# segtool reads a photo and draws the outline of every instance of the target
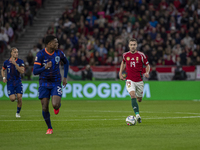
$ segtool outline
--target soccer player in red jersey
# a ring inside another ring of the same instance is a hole
[[[123,54],[123,60],[121,63],[119,74],[119,76],[121,80],[126,80],[126,86],[127,90],[129,93],[131,97],[132,103],[132,107],[136,115],[137,120],[140,124],[141,122],[141,118],[139,114],[139,109],[138,105],[137,101],[139,102],[143,101],[142,100],[144,84],[143,81],[143,74],[142,76],[143,65],[147,66],[146,67],[146,73],[144,74],[146,78],[149,78],[150,65],[144,53],[137,51],[137,40],[135,39],[130,39],[129,42],[129,47],[130,51]],[[127,75],[126,79],[124,77],[122,74],[122,73],[125,68],[126,68]]]

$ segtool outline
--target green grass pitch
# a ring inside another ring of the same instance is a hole
[[[131,101],[62,101],[62,104],[59,115],[54,115],[51,102],[49,106],[54,134],[50,135],[45,135],[47,127],[43,119],[40,101],[23,101],[23,106],[21,112],[21,118],[17,119],[15,118],[16,108],[16,102],[11,103],[10,101],[0,101],[0,150],[65,150],[126,150],[130,149],[137,150],[195,150],[200,149],[200,101],[145,101],[139,103],[140,109],[140,114],[142,118],[142,123],[131,126],[126,125],[125,120],[128,115],[134,115],[131,105]]]

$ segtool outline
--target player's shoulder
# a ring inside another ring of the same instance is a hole
[[[137,51],[137,54],[142,55],[140,56],[146,57],[144,53],[139,51]]]
[[[127,56],[131,53],[129,51],[124,53],[123,52],[123,57]]]
[[[19,63],[20,62],[23,62],[23,60],[18,58]]]
[[[59,49],[55,50],[56,54],[57,53],[63,54],[63,52]]]
[[[8,59],[4,61],[4,63],[8,63],[9,61],[9,59]]]
[[[37,57],[45,55],[45,49],[40,50],[37,54]]]

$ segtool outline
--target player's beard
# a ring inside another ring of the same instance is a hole
[[[136,51],[136,49],[132,49],[131,52],[131,53],[135,53]]]

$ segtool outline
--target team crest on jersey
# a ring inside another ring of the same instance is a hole
[[[58,56],[55,57],[56,64],[58,64],[60,60],[60,57]]]
[[[137,56],[136,59],[136,63],[138,63],[139,58]]]
[[[127,57],[127,61],[131,60],[130,59],[130,57]]]

